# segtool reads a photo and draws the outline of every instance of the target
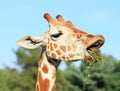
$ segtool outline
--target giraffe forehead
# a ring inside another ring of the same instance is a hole
[[[51,34],[56,33],[60,31],[64,33],[65,34],[70,32],[71,34],[72,32],[73,31],[69,28],[65,26],[61,25],[62,26],[58,25],[56,26],[51,26],[49,32]]]

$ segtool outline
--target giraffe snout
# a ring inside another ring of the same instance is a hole
[[[90,34],[86,36],[85,46],[86,46],[85,60],[88,62],[92,62],[93,58],[94,60],[95,61],[99,61],[101,58],[101,56],[99,48],[104,44],[105,40],[103,36],[101,35],[92,35]]]

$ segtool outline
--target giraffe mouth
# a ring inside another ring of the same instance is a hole
[[[94,61],[95,62],[101,60],[101,56],[100,49],[99,49],[104,43],[104,38],[102,37],[100,38],[96,38],[92,41],[90,42],[86,49],[87,53],[85,57],[85,60],[89,63]]]

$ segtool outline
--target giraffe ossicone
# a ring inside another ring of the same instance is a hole
[[[67,61],[85,60],[86,61],[89,63],[92,62],[93,58],[94,58],[93,53],[94,51],[98,56],[99,54],[99,48],[103,45],[105,40],[103,36],[101,35],[95,35],[89,34],[83,31],[78,29],[73,25],[71,21],[64,21],[63,17],[60,15],[56,16],[56,19],[53,18],[49,15],[51,14],[46,13],[44,16],[44,17],[48,22],[50,28],[48,32],[44,33],[42,36],[38,37],[30,36],[26,36],[19,40],[17,43],[19,45],[26,48],[31,49],[38,48],[36,47],[42,46],[44,49],[40,58],[38,66],[38,73],[36,85],[36,91],[55,91],[56,70],[62,60]],[[99,60],[98,58],[97,62]]]

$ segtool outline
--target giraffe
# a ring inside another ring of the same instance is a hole
[[[38,37],[32,36],[26,36],[21,39],[17,42],[18,45],[24,47],[28,49],[32,49],[36,48],[40,46],[42,47],[42,51],[39,62],[38,63],[38,71],[36,85],[36,91],[56,91],[56,83],[55,85],[56,77],[56,72],[59,65],[62,60],[67,61],[73,61],[84,60],[89,63],[91,63],[93,58],[93,52],[95,52],[98,56],[100,53],[100,52],[99,48],[103,45],[105,40],[103,36],[101,35],[93,35],[78,29],[73,25],[71,21],[64,21],[63,17],[61,15],[57,15],[56,18],[57,19],[52,18],[50,14],[46,13],[45,12],[44,17],[48,22],[49,26],[49,28],[48,32],[45,32],[42,36]],[[96,60],[100,60],[100,58]]]

